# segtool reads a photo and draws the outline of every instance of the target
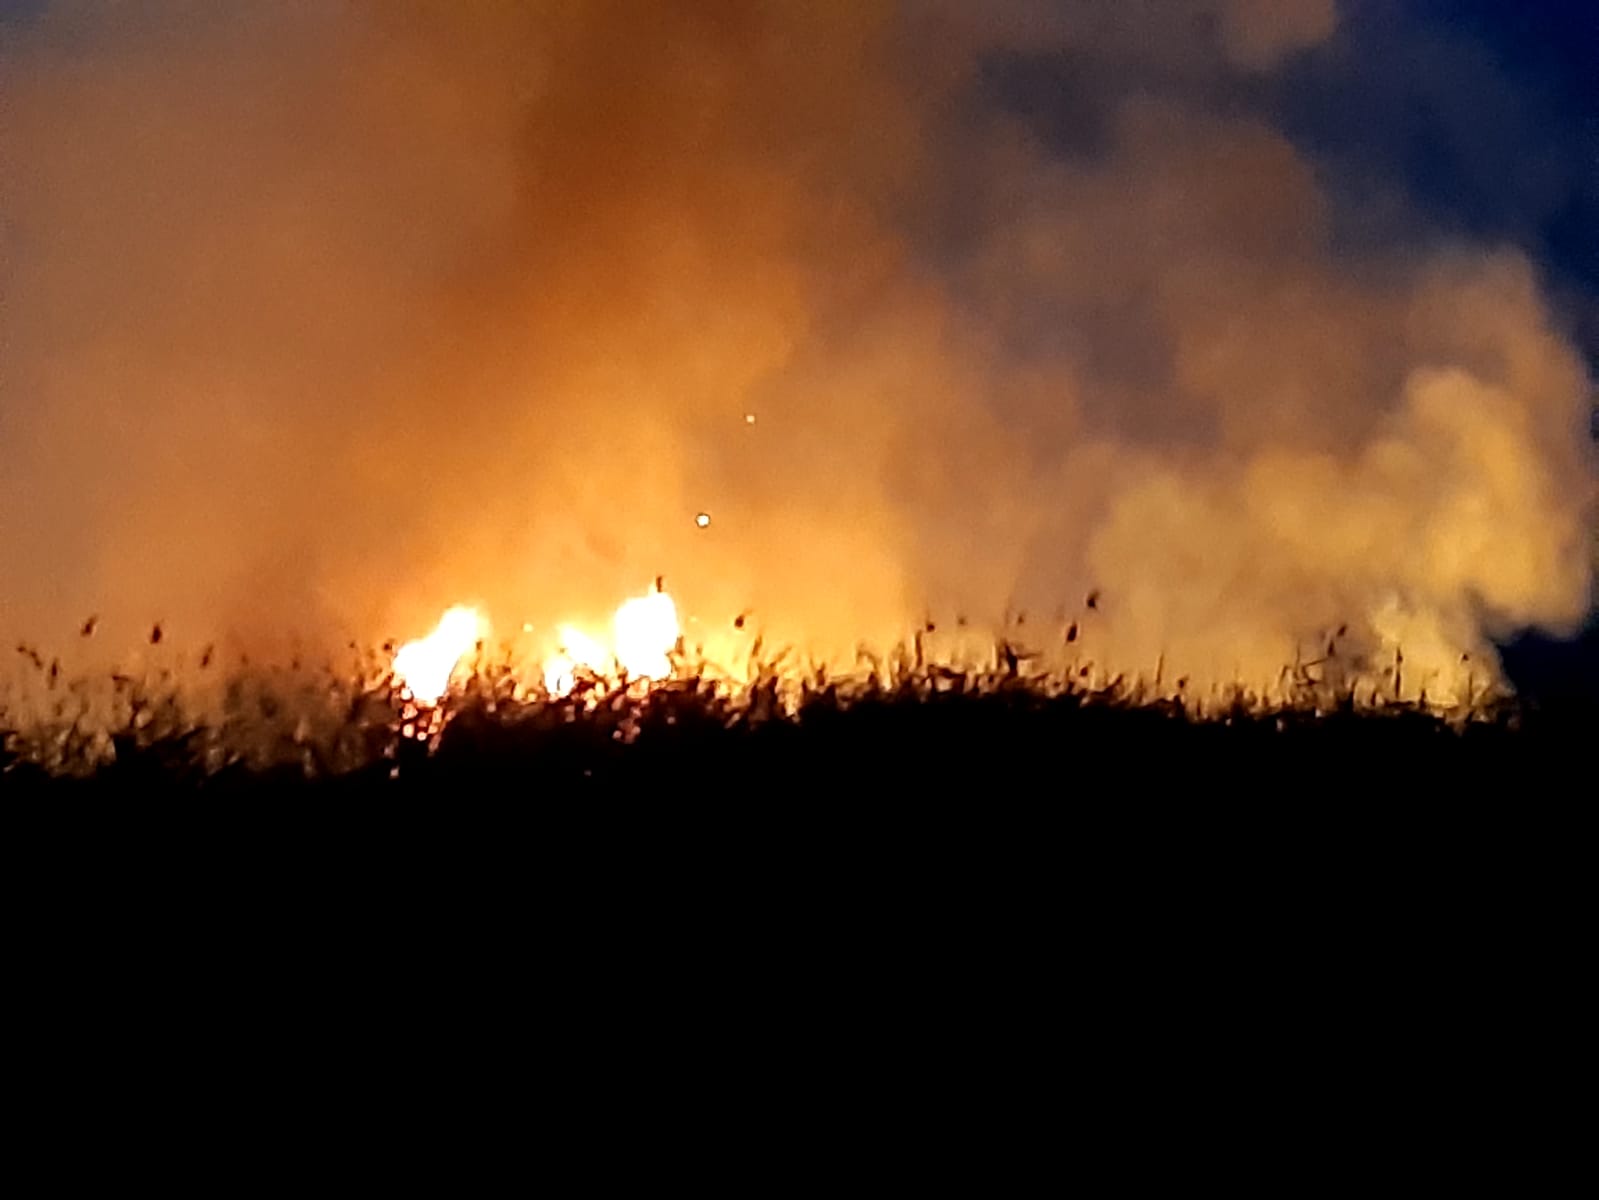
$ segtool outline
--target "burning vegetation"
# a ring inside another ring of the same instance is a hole
[[[1569,635],[1590,612],[1594,585],[1592,379],[1557,288],[1528,244],[1436,228],[1401,185],[1353,173],[1292,119],[1341,102],[1340,78],[1374,68],[1355,38],[1369,8],[1321,0],[1196,0],[1183,4],[889,3],[272,4],[32,5],[0,37],[0,631],[21,650],[0,666],[10,771],[78,774],[156,761],[209,778],[283,766],[325,779],[425,772],[476,737],[500,747],[595,736],[605,764],[696,731],[861,729],[880,712],[1007,713],[1068,740],[1087,729],[1317,728],[1361,714],[1479,732],[1509,719],[1495,647],[1525,629]],[[1393,121],[1471,111],[1449,80],[1426,79]],[[1437,58],[1403,55],[1407,80]]]
[[[33,646],[18,648],[35,669],[30,711],[52,698],[47,717],[18,720],[18,710],[0,708],[0,786],[65,790],[149,785],[202,791],[430,789],[492,784],[531,795],[567,788],[765,774],[890,790],[1012,787],[1049,780],[1068,761],[1078,781],[1136,766],[1140,779],[1299,769],[1319,756],[1335,756],[1347,771],[1457,774],[1579,749],[1597,714],[1584,709],[1530,710],[1487,682],[1467,700],[1441,703],[1404,677],[1402,654],[1376,684],[1334,670],[1341,630],[1330,634],[1320,656],[1285,667],[1276,693],[1192,685],[1184,676],[1109,674],[1086,655],[1076,619],[1062,629],[1019,615],[983,661],[951,666],[929,655],[934,620],[886,657],[862,650],[854,671],[837,674],[751,641],[748,658],[733,671],[709,663],[685,645],[672,597],[658,586],[619,605],[607,641],[562,626],[556,652],[531,659],[510,642],[494,643],[486,616],[464,605],[448,610],[431,633],[388,651],[358,653],[340,666],[231,664],[209,708],[183,688],[171,667],[68,683]],[[1076,654],[1066,668],[1034,648],[1046,636]]]

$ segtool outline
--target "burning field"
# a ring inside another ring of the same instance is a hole
[[[0,627],[5,782],[146,778],[216,787],[310,779],[327,788],[452,779],[510,764],[528,782],[640,779],[665,760],[734,779],[764,756],[784,773],[910,770],[930,785],[1000,763],[1053,764],[1088,747],[1123,765],[1153,754],[1315,756],[1319,746],[1412,746],[1460,759],[1570,735],[1592,712],[1517,695],[1500,650],[1532,634],[1557,647],[1592,620],[1596,559],[1593,365],[1599,344],[1576,119],[1553,53],[1468,24],[1334,0],[795,4],[590,0],[569,4],[90,5],[54,0],[0,10]]]
[[[489,619],[468,606],[451,607],[424,636],[335,667],[217,668],[223,683],[208,699],[179,682],[212,668],[209,649],[198,667],[67,683],[26,646],[51,715],[7,731],[0,769],[9,788],[90,794],[151,787],[207,794],[446,794],[459,789],[550,799],[617,787],[636,797],[663,788],[751,789],[908,798],[1048,794],[1157,786],[1339,788],[1352,782],[1390,792],[1399,780],[1480,793],[1496,771],[1548,770],[1584,752],[1598,709],[1526,707],[1487,680],[1468,702],[1441,703],[1405,686],[1401,654],[1381,687],[1363,692],[1360,673],[1338,674],[1334,639],[1325,658],[1285,668],[1271,695],[1242,687],[1191,689],[1187,678],[1109,676],[1079,653],[1066,668],[1010,638],[995,642],[987,659],[953,666],[928,658],[929,636],[917,636],[883,659],[864,649],[854,671],[838,675],[783,653],[763,656],[758,638],[736,672],[715,666],[685,642],[673,600],[657,586],[620,604],[608,634],[560,626],[549,653],[529,655],[525,639],[492,645]],[[1339,769],[1304,780],[1311,764],[1331,762]],[[1065,630],[1074,646],[1086,640],[1075,620]]]

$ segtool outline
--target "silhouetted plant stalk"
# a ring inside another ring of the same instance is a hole
[[[506,649],[492,654],[481,644],[438,704],[421,704],[394,680],[382,653],[358,653],[344,664],[235,667],[209,705],[187,698],[169,669],[70,683],[33,647],[18,648],[42,683],[46,705],[40,713],[37,694],[12,695],[0,710],[0,769],[5,776],[133,776],[197,785],[287,771],[298,778],[401,777],[437,755],[491,761],[511,755],[604,761],[624,748],[696,738],[757,737],[765,730],[792,733],[920,713],[1054,723],[1066,735],[1093,715],[1184,727],[1246,727],[1276,733],[1395,717],[1456,733],[1471,725],[1509,729],[1518,717],[1509,695],[1475,680],[1464,701],[1445,707],[1428,703],[1424,687],[1405,698],[1397,652],[1389,674],[1375,681],[1338,652],[1336,636],[1314,657],[1299,656],[1283,670],[1273,696],[1237,683],[1196,694],[1186,678],[1168,679],[1163,658],[1148,675],[1108,674],[1085,655],[1052,670],[1017,637],[999,638],[987,663],[959,667],[931,660],[920,635],[883,654],[861,646],[852,672],[837,674],[755,637],[742,675],[736,677],[678,646],[669,680],[640,680],[577,669],[571,690],[555,696]]]

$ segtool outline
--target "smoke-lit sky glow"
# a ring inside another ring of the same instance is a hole
[[[730,653],[752,636],[845,660],[934,620],[954,640],[958,613],[975,639],[1022,611],[1043,643],[1081,621],[1071,652],[1113,670],[1267,682],[1343,625],[1345,661],[1379,664],[1402,645],[1409,673],[1445,694],[1518,628],[1573,632],[1590,609],[1595,563],[1591,369],[1599,330],[1590,107],[1569,44],[1593,24],[1576,6],[1549,4],[1512,23],[1484,4],[1309,0],[851,0],[834,3],[0,3],[0,630],[90,662],[131,652],[157,619],[175,642],[252,651],[422,635],[454,604],[473,604],[503,630],[597,624],[663,574],[691,638]]]

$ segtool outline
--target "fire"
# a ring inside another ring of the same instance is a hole
[[[573,690],[580,669],[602,676],[624,675],[630,680],[660,680],[672,674],[671,654],[676,649],[681,633],[675,602],[658,585],[647,594],[624,601],[614,614],[610,644],[572,625],[560,625],[558,649],[541,663],[544,688],[552,695],[564,695]],[[403,645],[393,660],[393,675],[422,705],[434,705],[442,697],[456,668],[487,631],[487,621],[474,609],[462,606],[447,611],[431,635]]]
[[[486,632],[487,622],[475,608],[457,605],[444,613],[434,630],[423,638],[408,642],[400,647],[393,660],[393,676],[420,704],[433,705],[443,695],[456,668]]]
[[[600,642],[572,626],[561,626],[559,632],[561,640],[559,652],[544,661],[543,672],[545,688],[552,695],[564,695],[573,689],[576,679],[576,673],[579,668],[598,673],[604,672],[611,656]]]
[[[671,675],[670,655],[676,646],[681,633],[675,604],[667,593],[657,588],[644,596],[627,600],[618,608],[613,622],[616,659],[630,678],[662,679]]]
[[[624,601],[614,615],[610,647],[569,624],[560,628],[560,650],[542,664],[545,688],[551,695],[564,695],[573,688],[577,670],[584,669],[603,675],[617,670],[632,680],[666,679],[672,672],[670,657],[681,635],[676,607],[671,597],[658,587],[645,595]]]

